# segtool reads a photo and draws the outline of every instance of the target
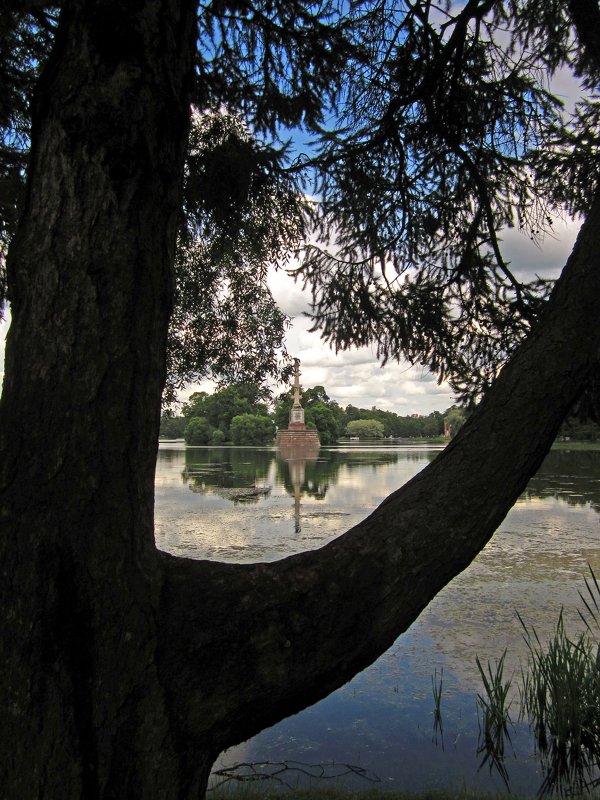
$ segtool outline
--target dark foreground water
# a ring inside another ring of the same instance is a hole
[[[243,762],[286,762],[280,777],[292,785],[306,781],[306,765],[320,765],[328,776],[344,774],[349,764],[355,771],[336,779],[337,784],[365,787],[374,779],[378,788],[426,789],[431,787],[506,790],[500,776],[479,764],[476,695],[482,688],[474,657],[494,661],[507,649],[505,673],[518,675],[527,655],[516,611],[537,630],[542,642],[550,636],[562,605],[569,629],[581,628],[576,610],[588,563],[600,576],[600,452],[553,451],[494,537],[470,567],[441,592],[405,634],[377,662],[325,700],[221,755],[217,767]],[[161,443],[156,475],[156,537],[158,546],[174,554],[236,562],[274,560],[302,550],[319,547],[366,516],[387,495],[425,466],[440,451],[435,445],[322,448],[316,462],[282,462],[273,448],[187,448],[181,443]],[[512,792],[534,795],[544,778],[527,725],[516,721],[506,761]],[[434,731],[432,677],[444,670],[441,705],[443,733]],[[249,487],[270,487],[269,494],[247,497]],[[515,697],[512,718],[519,717]]]

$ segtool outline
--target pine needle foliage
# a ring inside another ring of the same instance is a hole
[[[547,83],[558,68],[570,68],[592,81],[586,47],[577,36],[579,21],[562,4],[514,3],[471,0],[464,4],[409,2],[381,4],[367,60],[347,64],[344,95],[335,123],[321,129],[316,185],[322,204],[316,226],[321,244],[310,247],[296,276],[312,289],[314,326],[337,351],[372,343],[382,361],[405,358],[448,379],[463,402],[481,394],[538,318],[551,287],[550,281],[518,279],[501,252],[501,231],[516,226],[536,242],[552,231],[553,215],[585,213],[598,185],[598,116],[593,91],[570,118]]]
[[[176,292],[187,304],[173,324],[169,387],[202,375],[236,377],[230,362],[244,361],[239,342],[257,336],[239,376],[250,381],[279,371],[277,356],[283,325],[264,286],[264,265],[308,233],[303,215],[310,210],[310,243],[296,277],[312,290],[312,325],[336,351],[371,344],[382,361],[406,359],[448,379],[460,402],[476,401],[542,313],[552,282],[523,279],[502,254],[502,230],[515,226],[536,242],[551,234],[556,214],[585,215],[600,182],[600,101],[600,9],[591,0],[471,0],[458,4],[445,0],[202,0],[198,5],[198,42],[193,100],[201,118],[212,122],[191,135]],[[60,6],[41,2],[15,7],[1,17],[0,65],[3,99],[0,108],[0,247],[6,247],[16,223],[26,168],[33,87],[51,46],[54,23]],[[560,70],[568,70],[581,82],[582,96],[572,114],[550,90],[550,80]],[[243,289],[253,285],[262,323],[227,334],[249,297]],[[201,291],[232,299],[217,325],[215,304],[198,296]],[[276,206],[273,232],[257,231],[257,210],[262,203],[265,220]],[[247,373],[251,362],[260,351],[270,354],[253,376]],[[311,193],[317,202],[300,212],[302,191]],[[311,141],[308,152],[298,156],[298,140]],[[286,205],[295,231],[282,224]],[[5,277],[0,268],[0,299],[6,295]]]

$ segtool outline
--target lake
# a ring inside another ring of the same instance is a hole
[[[518,676],[528,654],[516,612],[535,627],[543,642],[551,635],[562,605],[568,631],[582,629],[576,610],[588,565],[600,576],[600,452],[596,451],[553,450],[488,545],[474,562],[435,598],[417,620],[378,661],[326,699],[221,755],[216,767],[220,769],[240,762],[285,764],[279,778],[292,785],[306,782],[306,773],[321,774],[349,787],[401,788],[416,791],[435,787],[505,791],[504,782],[477,754],[479,727],[475,695],[483,690],[475,659],[495,661],[507,649],[505,674]],[[345,445],[321,449],[315,461],[285,463],[272,448],[212,447],[185,448],[182,442],[160,444],[156,476],[156,546],[175,555],[235,562],[272,561],[303,550],[317,548],[364,518],[383,498],[423,468],[442,449],[435,445]],[[512,714],[515,724],[506,761],[512,792],[535,796],[543,777],[527,724],[519,722],[515,699]],[[433,677],[437,683],[443,668],[441,708],[443,735],[434,729]],[[253,486],[270,491],[252,497]],[[254,768],[266,772],[277,770],[272,765]]]

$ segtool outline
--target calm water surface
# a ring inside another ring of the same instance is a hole
[[[501,778],[479,767],[476,693],[482,689],[474,658],[496,660],[507,647],[507,671],[518,674],[527,654],[515,610],[536,627],[542,641],[549,637],[562,605],[570,631],[578,628],[577,603],[588,563],[600,576],[600,452],[553,451],[494,537],[474,562],[433,600],[419,618],[376,663],[323,701],[220,756],[219,766],[245,761],[291,761],[326,765],[327,775],[342,772],[341,763],[360,767],[379,779],[378,788],[393,787],[418,790],[434,787],[505,790]],[[273,560],[324,544],[364,518],[387,495],[422,469],[441,449],[435,445],[322,448],[316,461],[285,463],[272,448],[187,448],[181,443],[161,443],[156,476],[156,538],[158,547],[177,555],[237,562]],[[534,796],[543,778],[526,724],[517,724],[512,736],[515,754],[507,758],[511,791]],[[443,738],[434,735],[432,676],[443,668]],[[337,781],[350,786],[367,786],[365,777],[350,776]],[[269,494],[247,498],[243,489],[271,486]],[[291,770],[285,777],[293,783],[302,777]]]

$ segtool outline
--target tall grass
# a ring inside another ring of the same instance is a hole
[[[561,610],[555,632],[547,646],[543,647],[535,630],[522,623],[529,652],[528,672],[523,675],[521,690],[522,716],[529,719],[542,760],[545,775],[541,790],[542,794],[552,790],[562,793],[574,790],[580,794],[596,784],[594,773],[600,762],[600,666],[598,648],[594,646],[587,633],[582,634],[574,640],[569,637],[565,629],[563,615]]]
[[[509,727],[512,723],[509,711],[511,703],[509,699],[511,679],[504,680],[504,663],[507,651],[505,650],[500,659],[497,660],[494,667],[488,661],[486,673],[477,655],[476,662],[484,688],[484,693],[477,694],[478,715],[480,730],[478,754],[483,756],[480,768],[489,763],[490,771],[495,767],[507,787],[509,788],[508,772],[505,763],[505,745],[510,742],[510,736]]]
[[[441,704],[443,688],[443,667],[441,667],[439,679],[438,681],[437,668],[434,669],[434,674],[431,678],[432,682],[432,689],[434,701],[434,708],[433,712],[434,720],[433,732],[434,740],[437,746],[439,734],[441,741],[442,749],[444,749],[443,728],[443,724],[441,710]]]
[[[578,612],[586,627],[585,632],[572,639],[568,634],[561,609],[554,633],[546,645],[541,642],[535,628],[528,626],[518,614],[528,651],[527,666],[522,672],[519,690],[520,719],[527,719],[533,732],[544,775],[539,795],[555,792],[562,795],[583,794],[600,785],[600,586],[590,567],[591,579],[585,579],[586,593],[580,593],[583,608]],[[507,700],[511,681],[502,681],[505,652],[493,670],[489,663],[487,675],[478,659],[477,663],[484,686],[485,696],[479,695],[477,700],[484,712],[484,724],[480,731],[480,752],[484,754],[482,764],[489,761],[491,767],[495,765],[508,787],[508,776],[504,759],[504,742],[510,739],[508,732],[509,717]]]

